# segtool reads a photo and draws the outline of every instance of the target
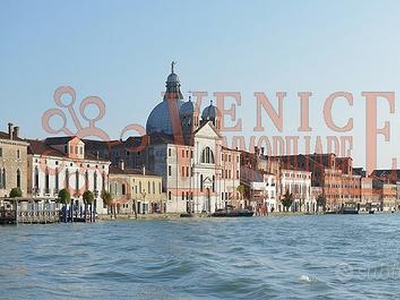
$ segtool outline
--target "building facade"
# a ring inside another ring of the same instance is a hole
[[[22,196],[27,196],[27,151],[28,143],[19,138],[19,127],[13,126],[10,122],[8,125],[8,132],[0,132],[0,197],[8,197],[12,188],[20,188],[22,192]]]
[[[56,199],[60,190],[65,188],[69,190],[72,200],[76,206],[83,206],[82,194],[88,189],[93,192],[95,197],[95,205],[97,213],[104,213],[106,208],[101,197],[101,191],[108,188],[108,178],[110,162],[98,159],[85,153],[85,145],[83,141],[77,137],[57,137],[55,138],[48,138],[42,141],[36,140],[26,140],[29,144],[28,151],[28,174],[27,178],[28,186],[28,195],[35,199]]]
[[[111,166],[109,180],[110,187],[109,189],[115,204],[116,212],[119,214],[135,214],[162,213],[166,212],[166,197],[162,187],[162,177],[148,171],[143,166],[142,170],[136,169],[126,169],[124,163],[122,160],[119,166]]]

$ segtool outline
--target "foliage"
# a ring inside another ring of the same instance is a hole
[[[22,192],[20,188],[18,187],[14,188],[10,191],[9,197],[11,198],[22,197]]]
[[[59,191],[58,197],[60,200],[62,204],[70,204],[71,200],[71,196],[69,191],[67,189],[63,189]]]
[[[105,190],[102,190],[101,195],[101,197],[106,205],[110,206],[111,205],[113,201],[111,193]]]
[[[294,201],[294,198],[292,193],[289,193],[289,190],[286,190],[285,194],[284,194],[282,199],[281,200],[282,205],[288,210],[292,205]]]
[[[84,192],[82,198],[83,196],[83,200],[86,205],[89,205],[93,203],[94,201],[94,197],[95,199],[93,192],[89,190],[88,190]]]

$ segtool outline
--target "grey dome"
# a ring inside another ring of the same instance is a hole
[[[219,114],[217,107],[216,107],[211,104],[205,108],[202,113],[202,116],[201,116],[203,120],[210,120],[215,121],[217,117]]]
[[[175,73],[171,73],[167,78],[167,83],[180,83],[180,81],[178,75]]]
[[[159,133],[163,133],[169,135],[173,135],[174,132],[172,122],[171,114],[175,115],[179,115],[180,108],[183,106],[184,102],[180,100],[171,102],[169,101],[164,101],[158,104],[152,111],[149,116],[147,120],[146,129],[147,134]],[[177,112],[176,113],[169,110],[175,110],[176,108]],[[179,123],[180,125],[180,120],[174,120]],[[168,103],[172,103],[169,107]],[[176,106],[174,105],[176,102]]]
[[[181,106],[180,111],[180,115],[192,115],[194,112],[194,105],[191,101],[187,101],[189,102],[186,102]]]

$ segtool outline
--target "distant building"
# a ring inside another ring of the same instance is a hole
[[[110,161],[105,160],[101,160],[85,152],[85,144],[79,137],[56,137],[43,140],[25,140],[29,143],[28,152],[28,174],[27,178],[28,186],[28,194],[35,198],[53,199],[57,198],[60,190],[66,188],[71,194],[72,201],[77,205],[83,205],[82,195],[87,190],[93,191],[95,198],[95,205],[98,213],[103,213],[106,209],[100,196],[102,190],[108,188],[108,178]]]
[[[281,182],[280,180],[282,195],[287,191],[293,196],[294,201],[292,207],[292,211],[297,212],[316,212],[316,201],[311,198],[311,172],[306,171],[285,169],[281,169]],[[284,210],[280,202],[278,205],[278,211],[283,211]]]
[[[110,191],[113,199],[116,205],[117,214],[133,214],[162,213],[166,211],[166,196],[162,188],[162,177],[148,171],[143,166],[142,170],[136,169],[126,169],[122,160],[118,166],[111,166],[109,179],[110,181]]]
[[[28,143],[27,143],[19,137],[19,127],[9,123],[8,126],[8,132],[0,132],[0,197],[8,197],[11,189],[17,187],[21,189],[23,196],[27,196],[27,151]]]

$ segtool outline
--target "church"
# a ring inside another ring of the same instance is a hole
[[[237,188],[240,183],[240,152],[224,147],[223,138],[220,132],[222,115],[212,103],[202,109],[192,102],[190,96],[186,102],[181,92],[181,82],[172,62],[171,73],[167,76],[165,93],[161,102],[157,104],[149,114],[146,125],[146,136],[140,137],[131,137],[124,141],[109,142],[106,147],[102,147],[97,143],[93,143],[92,151],[100,151],[102,156],[107,155],[114,165],[124,160],[125,166],[138,169],[144,166],[150,171],[162,177],[163,190],[166,194],[165,211],[171,213],[191,212],[196,213],[212,213],[217,209],[224,208],[228,205],[238,206],[240,198]]]
[[[179,77],[174,70],[174,63],[171,63],[171,72],[167,78],[164,99],[152,111],[147,119],[146,130],[147,134],[150,138],[150,142],[146,149],[148,157],[148,168],[163,177],[163,181],[167,195],[167,212],[181,212],[185,211],[197,213],[206,212],[213,212],[219,208],[223,208],[227,205],[237,205],[240,196],[236,190],[240,183],[240,152],[223,146],[220,130],[221,122],[221,115],[216,106],[211,104],[203,109],[200,116],[200,108],[195,105],[189,97],[188,101],[184,101]],[[152,144],[152,136],[161,136],[168,137],[163,143],[159,140]]]

